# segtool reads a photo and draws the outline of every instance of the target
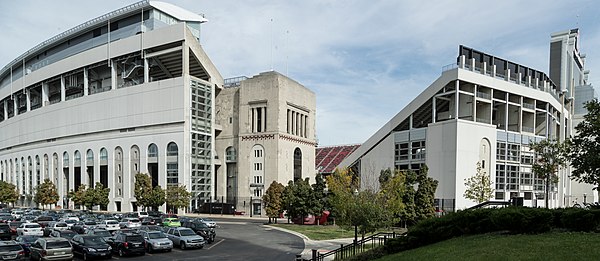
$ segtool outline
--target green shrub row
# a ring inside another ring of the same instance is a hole
[[[599,232],[600,218],[600,209],[583,209],[579,208],[559,209],[553,209],[518,207],[506,207],[508,208],[464,210],[449,214],[440,218],[431,218],[420,222],[409,229],[407,235],[386,243],[383,251],[390,254],[431,244],[459,236],[495,232],[515,234],[535,234],[547,232],[554,229],[558,230],[590,232]]]

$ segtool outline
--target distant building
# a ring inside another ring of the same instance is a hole
[[[525,206],[544,206],[545,181],[532,173],[533,153],[528,144],[549,138],[562,141],[573,134],[576,89],[584,89],[588,85],[583,56],[578,49],[579,29],[552,34],[550,48],[550,74],[461,45],[456,62],[444,67],[441,76],[436,80],[340,164],[341,167],[349,166],[361,173],[361,184],[372,184],[377,189],[379,170],[390,168],[418,170],[425,163],[429,168],[429,175],[439,181],[435,202],[438,208],[447,211],[467,208],[476,204],[463,196],[465,189],[464,180],[476,173],[476,163],[480,162],[484,171],[490,174],[494,183],[495,194],[491,200],[507,200],[517,197],[523,197]],[[550,207],[571,206],[578,196],[574,194],[572,187],[576,182],[569,180],[570,166],[559,170],[559,183],[550,187]],[[591,186],[587,186],[586,191],[589,203],[592,199]]]
[[[239,77],[225,80],[225,87],[217,97],[216,110],[216,118],[222,130],[216,138],[217,155],[225,155],[217,160],[216,169],[216,199],[235,204],[239,210],[251,211],[255,215],[262,214],[262,196],[274,180],[286,186],[288,181],[307,178],[314,182],[315,170],[315,130],[316,96],[312,91],[291,79],[276,72],[265,72],[251,78]]]

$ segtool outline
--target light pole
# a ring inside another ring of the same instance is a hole
[[[357,224],[358,223],[354,222],[355,231],[354,244],[354,249],[356,252],[357,240]],[[354,195],[355,205],[356,203],[359,192],[358,189],[355,189],[353,195],[354,193]]]
[[[583,195],[584,197],[584,201],[583,199],[584,206],[587,202],[586,203],[587,193],[584,193]]]

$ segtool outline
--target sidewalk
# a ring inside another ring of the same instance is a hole
[[[312,240],[300,233],[275,226],[265,225],[263,226],[286,232],[301,237],[304,241],[305,249],[301,252],[302,259],[307,260],[312,260],[312,249],[316,249],[319,253],[325,253],[338,248],[342,245],[347,245],[353,242],[354,238],[346,238],[326,240]],[[324,260],[333,260],[333,256],[329,257]]]

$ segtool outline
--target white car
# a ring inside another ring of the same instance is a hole
[[[63,222],[67,224],[68,229],[71,229],[74,224],[78,222],[77,221],[73,219],[64,219],[60,221]]]
[[[20,210],[13,210],[11,213],[12,216],[17,219],[21,218],[24,214],[24,211]]]
[[[198,218],[201,222],[205,223],[209,228],[216,228],[217,226],[217,225],[216,221],[213,220],[209,218]]]
[[[99,228],[103,228],[107,230],[108,231],[113,231],[118,230],[120,229],[120,225],[118,221],[116,220],[105,220],[101,222],[100,222],[98,226]]]
[[[119,222],[120,228],[137,228],[141,226],[141,223],[139,219],[137,218],[124,218],[120,223]]]
[[[146,217],[149,217],[148,213],[144,211],[139,211],[138,210],[137,215],[140,220]]]
[[[17,229],[17,235],[20,236],[27,235],[42,236],[44,235],[43,228],[37,223],[22,223]]]

